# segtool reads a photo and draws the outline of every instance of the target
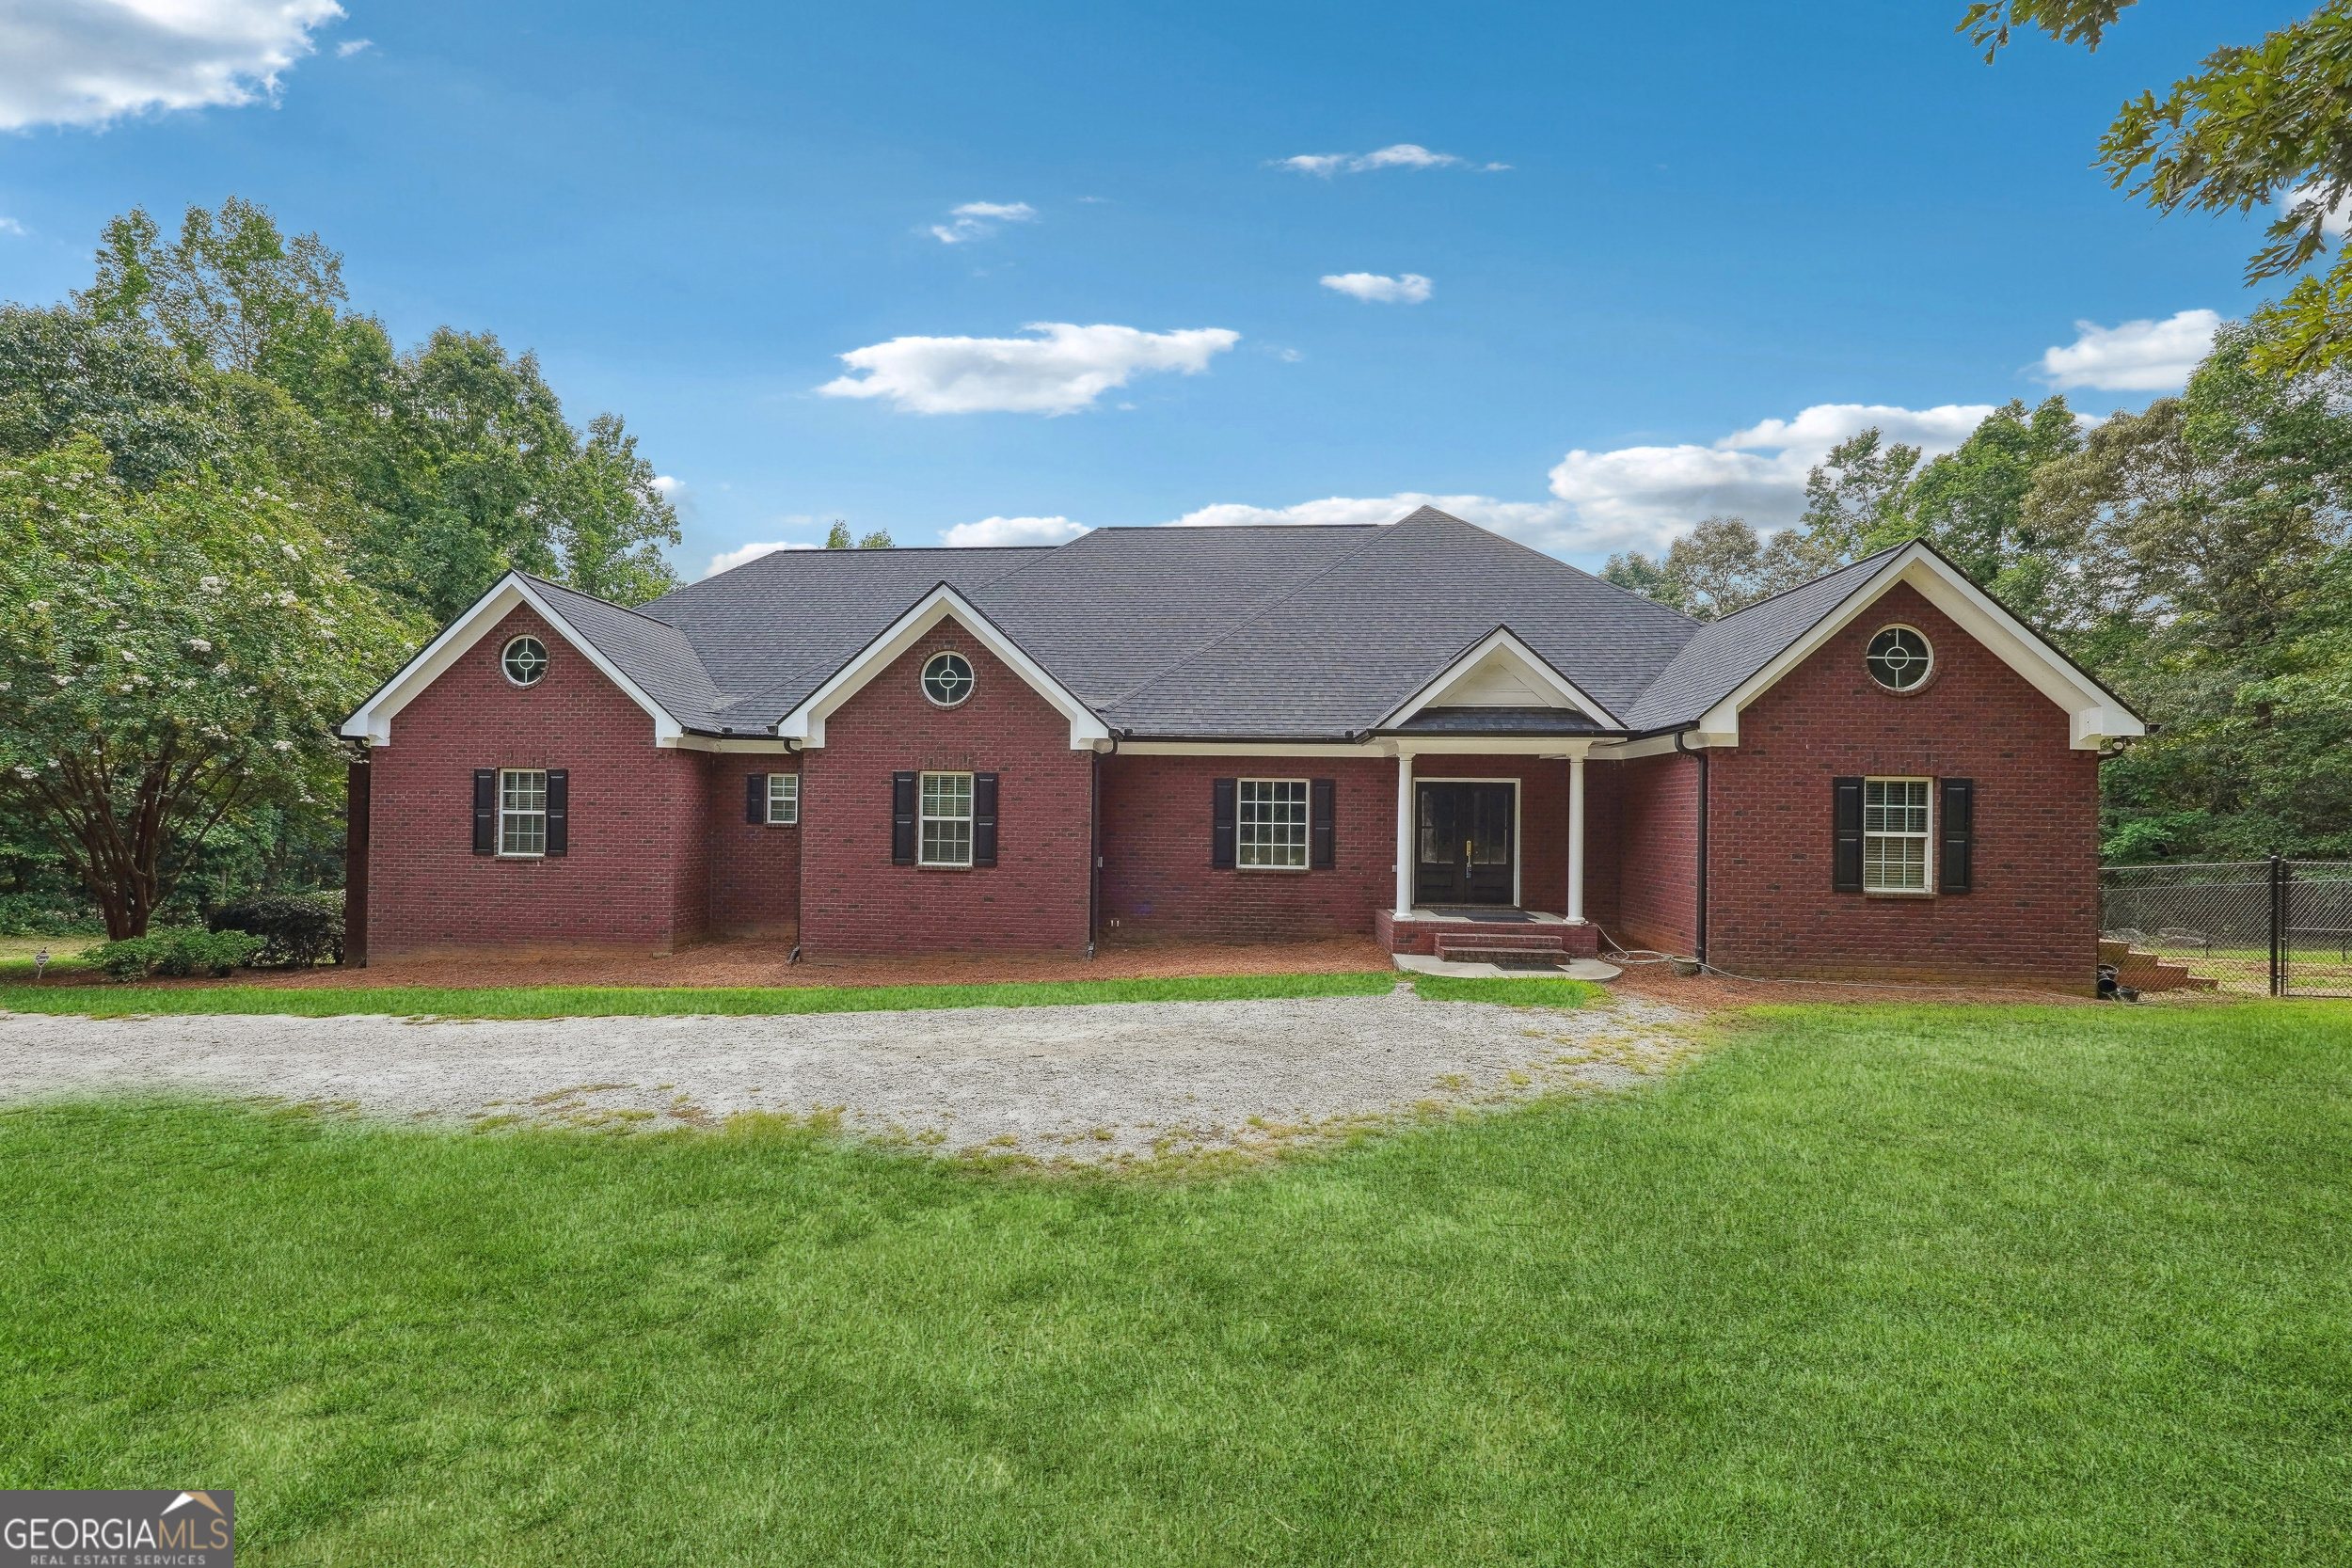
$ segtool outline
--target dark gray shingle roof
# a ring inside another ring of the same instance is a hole
[[[1657,676],[1625,718],[1635,730],[1651,731],[1688,726],[1843,604],[1902,546],[1897,546],[1715,621],[1703,624]]]
[[[773,724],[936,587],[946,583],[1113,727],[1139,737],[1335,739],[1364,734],[1483,639],[1504,628],[1634,734],[1687,725],[1844,601],[1884,559],[1877,556],[1715,623],[1704,624],[1426,506],[1391,526],[1101,529],[1058,547],[775,552],[629,611],[534,578],[560,614],[691,730],[753,732]],[[1560,712],[1454,708],[1413,721],[1415,733],[1573,733],[1581,721]]]

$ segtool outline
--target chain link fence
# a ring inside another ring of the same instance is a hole
[[[2293,861],[2275,858],[2265,861],[2101,867],[2101,934],[2217,981],[2220,990],[2249,994],[2352,997],[2352,862]]]

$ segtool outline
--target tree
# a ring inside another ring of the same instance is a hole
[[[870,531],[858,540],[857,546],[862,549],[871,549],[878,548],[886,549],[895,547],[891,536],[886,530],[876,530]]]
[[[826,549],[847,549],[854,547],[852,537],[845,519],[835,518],[830,528],[825,546]]]
[[[2165,214],[2180,210],[2250,213],[2286,203],[2244,270],[2248,284],[2297,273],[2325,252],[2352,195],[2352,137],[2344,134],[2347,103],[2352,103],[2352,0],[2327,0],[2308,17],[2265,35],[2257,45],[2226,45],[2206,57],[2198,72],[2176,80],[2161,100],[2149,90],[2124,103],[2102,138],[2098,153],[2112,183]],[[2340,249],[2325,276],[2303,277],[2281,298],[2256,312],[2267,331],[2255,368],[2273,375],[2323,368],[2352,352],[2352,256]],[[2010,40],[2011,29],[2030,27],[2093,51],[2131,0],[1978,0],[1959,24],[1991,61]]]
[[[2074,415],[2062,396],[2053,396],[2030,411],[2015,399],[1987,417],[1958,450],[1931,460],[1904,491],[1898,506],[1910,534],[1925,536],[2011,610],[2032,623],[2043,619],[2059,555],[2024,518],[2024,502],[2043,465],[2079,450],[2081,439]]]
[[[1872,426],[1833,448],[1823,462],[1808,470],[1805,511],[1798,523],[1812,555],[1827,570],[1915,536],[1903,504],[1922,454],[1918,447],[1884,442],[1881,429]]]
[[[1661,562],[1654,561],[1637,551],[1610,557],[1603,572],[1604,578],[1702,620],[1717,619],[1818,576],[1822,568],[1799,531],[1782,530],[1766,544],[1742,517],[1719,515],[1705,519],[1689,534],[1673,542]]]
[[[9,534],[0,557],[0,798],[38,819],[100,906],[111,938],[140,935],[205,840],[230,814],[264,803],[312,802],[338,782],[342,757],[331,728],[407,651],[397,626],[344,570],[341,552],[292,501],[199,476],[138,492],[114,480],[102,444],[87,435],[0,469],[0,524]]]
[[[677,545],[681,536],[674,507],[659,487],[653,465],[636,456],[636,438],[627,434],[620,417],[604,413],[591,422],[586,441],[567,468],[558,488],[556,542],[564,580],[573,587],[622,605],[640,604],[678,588],[679,578],[660,554],[660,544]]]

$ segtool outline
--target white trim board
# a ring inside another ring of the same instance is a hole
[[[955,590],[941,583],[776,723],[777,736],[801,742],[808,750],[825,746],[825,720],[942,622],[952,619],[1070,721],[1070,749],[1092,750],[1095,742],[1110,740],[1110,731],[1089,706],[1060,684]]]
[[[1581,712],[1595,722],[1612,728],[1621,727],[1618,720],[1554,669],[1506,626],[1499,626],[1453,659],[1408,698],[1372,727],[1375,730],[1394,730],[1424,708],[1435,705],[1539,705]],[[1534,703],[1496,701],[1498,686],[1504,684],[1526,689],[1536,699]],[[1456,691],[1468,692],[1465,702],[1449,705],[1443,699]]]
[[[393,718],[501,623],[516,607],[528,605],[583,657],[648,715],[653,724],[655,745],[669,748],[690,743],[682,724],[581,635],[521,575],[510,571],[355,711],[339,728],[346,738],[365,739],[374,746],[391,745]]]
[[[1933,552],[1915,541],[1895,555],[1836,609],[1699,719],[1697,744],[1738,746],[1739,713],[1866,612],[1899,583],[1907,583],[2070,717],[2070,747],[2095,751],[2113,739],[2145,735],[2146,725],[2026,626]]]

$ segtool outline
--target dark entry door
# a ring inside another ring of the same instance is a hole
[[[1419,840],[1415,897],[1417,904],[1511,905],[1513,899],[1515,845],[1513,841],[1514,786],[1508,784],[1429,783],[1418,784]]]

